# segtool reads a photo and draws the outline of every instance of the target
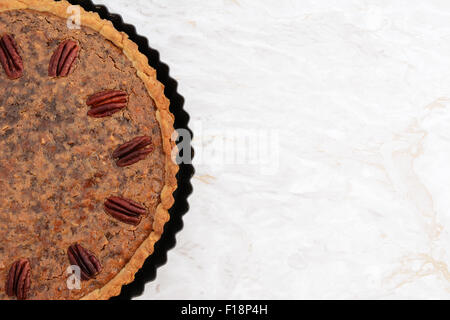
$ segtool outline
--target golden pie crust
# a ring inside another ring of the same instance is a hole
[[[147,257],[153,253],[155,243],[160,239],[165,224],[169,219],[168,211],[174,203],[173,193],[177,187],[176,173],[178,172],[178,167],[175,162],[172,150],[176,148],[174,140],[174,117],[169,110],[170,101],[164,96],[164,86],[156,78],[156,71],[149,66],[147,57],[140,53],[136,44],[128,38],[126,34],[115,29],[110,21],[101,19],[97,13],[84,11],[80,6],[81,18],[81,25],[93,29],[120,49],[131,62],[136,70],[136,74],[144,83],[149,95],[153,100],[156,106],[156,118],[160,127],[162,139],[162,146],[165,158],[165,183],[162,189],[159,202],[154,217],[152,230],[147,239],[144,240],[124,267],[110,280],[104,286],[89,293],[81,298],[91,300],[106,299],[120,294],[122,286],[133,281],[136,272],[141,268]],[[71,14],[68,8],[71,4],[64,0],[57,2],[50,0],[0,0],[0,12],[11,10],[29,9],[45,13],[50,13],[58,17],[67,19]]]

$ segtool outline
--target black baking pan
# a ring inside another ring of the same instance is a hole
[[[145,284],[155,279],[157,268],[163,265],[167,262],[167,252],[175,246],[176,242],[175,237],[177,232],[181,230],[183,226],[182,217],[189,209],[187,198],[192,193],[193,189],[190,180],[194,174],[194,167],[190,164],[181,164],[179,172],[177,175],[178,187],[174,194],[175,202],[173,207],[169,210],[170,216],[170,220],[165,226],[164,232],[161,239],[156,243],[154,252],[146,261],[143,266],[136,274],[134,282],[123,287],[120,295],[111,299],[116,300],[126,300],[141,295],[143,292]],[[134,26],[123,22],[121,15],[110,13],[106,7],[102,5],[96,5],[90,0],[69,0],[70,4],[79,5],[88,11],[93,11],[98,13],[100,17],[111,21],[116,29],[128,34],[129,38],[137,44],[141,53],[145,54],[149,58],[149,63],[157,72],[157,78],[165,87],[165,95],[170,101],[170,111],[175,115],[175,122],[174,127],[177,129],[186,129],[190,132],[192,141],[193,132],[188,128],[189,116],[187,112],[183,109],[184,99],[177,91],[178,82],[169,76],[169,68],[165,63],[161,62],[159,52],[149,45],[148,39],[137,34]],[[191,147],[191,154],[193,157],[193,150]]]

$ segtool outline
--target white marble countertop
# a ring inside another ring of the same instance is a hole
[[[184,218],[184,229],[177,235],[177,247],[169,252],[168,263],[159,269],[156,280],[148,284],[141,299],[231,299],[400,298],[450,298],[450,80],[450,2],[446,0],[424,1],[379,0],[375,1],[296,0],[139,0],[93,0],[109,7],[110,11],[121,14],[126,22],[133,23],[170,66],[172,76],[179,81],[179,91],[186,99],[185,109],[190,113],[196,151],[194,193],[189,199],[191,209]]]

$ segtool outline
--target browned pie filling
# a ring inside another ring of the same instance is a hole
[[[164,158],[160,128],[155,116],[155,105],[131,63],[120,49],[91,29],[84,27],[80,30],[68,30],[65,20],[49,14],[27,10],[0,12],[1,45],[7,64],[0,68],[0,279],[0,299],[15,299],[22,296],[26,288],[26,299],[77,299],[104,285],[120,271],[152,230],[152,222],[164,182]],[[79,259],[84,259],[82,270],[86,269],[80,290],[68,290],[66,269]],[[15,54],[4,35],[10,36],[22,61],[22,70],[13,58]]]

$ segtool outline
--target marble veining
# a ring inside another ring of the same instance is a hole
[[[140,299],[241,299],[316,298],[353,299],[450,298],[450,213],[450,129],[450,2],[442,0],[427,1],[313,0],[215,0],[211,1],[153,0],[94,0],[122,15],[125,21],[133,23],[171,67],[171,74],[179,83],[179,91],[186,99],[185,107],[192,117],[192,127],[196,135],[193,144],[202,153],[195,161],[194,193],[190,198],[191,211],[184,218],[185,228],[177,237],[177,247],[168,254],[168,263],[158,270],[157,279],[149,284]],[[233,144],[242,134],[257,137],[239,146]],[[231,146],[232,158],[222,154],[223,146]],[[271,170],[262,170],[263,161]]]

